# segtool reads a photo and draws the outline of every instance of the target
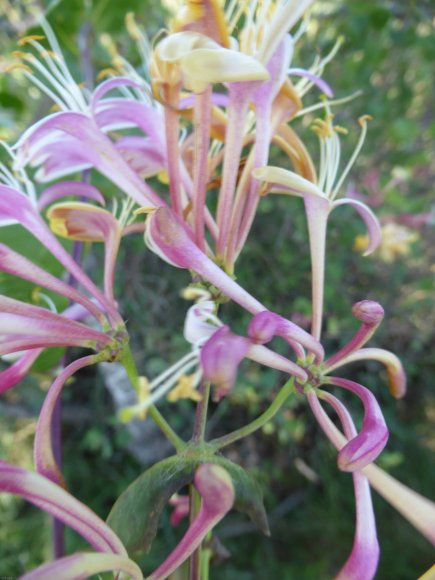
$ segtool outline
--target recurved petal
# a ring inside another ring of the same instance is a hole
[[[325,199],[325,203],[329,205],[329,201],[326,195],[313,183],[294,172],[283,169],[279,167],[271,166],[256,168],[252,173],[253,177],[269,184],[271,193],[281,193],[303,197],[307,195],[313,195]]]
[[[349,390],[357,395],[362,401],[364,408],[364,416],[361,429],[357,436],[350,440],[340,451],[338,457],[338,465],[341,470],[354,472],[361,469],[376,459],[386,445],[388,438],[388,430],[380,408],[374,396],[369,390],[355,382],[350,380],[337,377],[330,377],[328,381],[329,383]]]
[[[369,238],[369,244],[363,255],[369,255],[378,248],[382,238],[382,234],[380,224],[377,218],[370,208],[365,204],[355,199],[343,198],[345,199],[340,199],[333,202],[331,207],[331,211],[337,207],[343,205],[350,205],[354,207],[366,225]]]
[[[187,88],[197,92],[202,92],[209,83],[241,82],[250,81],[261,81],[268,80],[269,74],[267,70],[259,61],[254,58],[237,51],[220,47],[216,49],[203,48],[192,51],[181,58],[181,68],[185,76],[184,81]]]
[[[59,236],[74,240],[86,242],[90,241],[95,242],[102,242],[106,241],[114,234],[120,235],[120,230],[118,222],[110,212],[102,208],[81,202],[63,202],[52,206],[47,212],[47,216],[51,229]]]
[[[48,205],[57,200],[70,196],[84,197],[99,202],[103,207],[105,204],[105,199],[99,190],[90,184],[76,181],[63,181],[47,187],[40,196],[37,205],[38,210],[41,211]]]
[[[16,361],[5,370],[0,372],[0,393],[3,393],[18,383],[27,373],[35,361],[44,349],[35,349],[25,353]]]
[[[98,551],[111,552],[116,554],[127,555],[124,546],[108,525],[86,506],[63,489],[45,477],[16,466],[0,461],[0,491],[18,495],[55,517],[76,531]]]

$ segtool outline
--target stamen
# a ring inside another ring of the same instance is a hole
[[[41,35],[28,35],[19,39],[17,43],[19,46],[23,46],[31,42],[36,40],[36,41],[45,39],[45,36]]]
[[[368,115],[364,115],[358,119],[358,121],[361,127],[361,131],[359,139],[353,153],[346,166],[341,176],[332,193],[332,199],[334,199],[343,183],[349,173],[355,162],[361,150],[364,143],[367,132],[367,122],[373,118]]]

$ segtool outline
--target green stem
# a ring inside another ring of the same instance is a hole
[[[166,437],[178,452],[185,448],[186,444],[175,432],[157,408],[153,404],[148,410],[150,416]],[[139,377],[136,365],[129,345],[126,345],[122,356],[121,361],[133,386],[138,394],[139,392]]]
[[[189,580],[202,580],[201,574],[202,546],[202,542],[198,548],[194,551],[190,557],[189,562]],[[194,486],[195,485],[190,485],[190,522],[192,523],[196,517],[201,507],[201,497]]]
[[[208,407],[210,394],[210,382],[207,381],[202,383],[199,392],[201,393],[202,397],[197,406],[194,426],[192,438],[193,441],[203,441],[205,433],[207,418]]]
[[[283,387],[267,410],[255,420],[247,425],[226,435],[216,439],[210,442],[210,445],[218,449],[220,449],[233,443],[251,434],[264,426],[267,422],[271,420],[280,409],[287,399],[294,391],[294,378],[291,378]]]
[[[153,420],[155,424],[159,427],[162,432],[178,452],[182,451],[186,447],[186,443],[178,436],[160,412],[153,404],[148,410],[150,416]]]

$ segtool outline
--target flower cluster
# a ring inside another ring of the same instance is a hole
[[[53,101],[57,109],[28,128],[8,151],[12,167],[0,164],[0,224],[25,228],[64,267],[65,279],[58,278],[6,245],[0,244],[0,270],[67,299],[70,306],[58,313],[48,293],[43,307],[0,295],[0,356],[16,354],[17,360],[0,374],[0,391],[6,391],[21,380],[44,349],[55,346],[84,348],[93,351],[63,367],[47,393],[38,421],[34,445],[35,474],[5,463],[0,464],[0,490],[21,495],[80,533],[96,551],[60,557],[24,577],[29,578],[78,578],[106,571],[122,572],[139,579],[143,573],[129,557],[130,547],[140,543],[124,530],[137,515],[134,509],[124,515],[125,523],[117,528],[122,515],[108,516],[114,531],[69,494],[54,451],[52,422],[65,381],[82,368],[104,361],[121,361],[137,394],[137,402],[119,412],[122,423],[150,414],[175,448],[179,463],[161,476],[162,488],[156,491],[155,506],[166,505],[173,493],[190,483],[190,499],[171,500],[179,511],[176,522],[190,510],[190,527],[174,550],[148,578],[165,579],[190,557],[192,567],[201,555],[201,543],[232,507],[238,508],[242,485],[238,468],[222,461],[219,450],[266,424],[291,395],[306,400],[319,425],[338,451],[338,469],[352,474],[356,501],[356,526],[353,549],[337,578],[361,580],[375,577],[379,551],[369,483],[406,516],[430,541],[435,542],[435,505],[394,480],[372,464],[388,442],[388,430],[378,402],[369,388],[334,374],[336,370],[355,361],[374,360],[386,366],[392,396],[400,399],[406,392],[405,372],[398,358],[388,350],[366,347],[385,315],[379,303],[365,299],[355,304],[351,314],[361,323],[357,333],[337,352],[329,356],[321,342],[326,261],[325,250],[329,214],[344,203],[356,209],[367,227],[367,255],[381,244],[381,228],[370,207],[354,197],[338,197],[366,136],[368,116],[360,118],[361,132],[354,152],[340,173],[340,134],[345,130],[333,122],[334,92],[321,76],[338,47],[307,69],[293,66],[294,46],[306,28],[302,18],[311,5],[311,0],[242,1],[186,0],[175,15],[169,27],[145,54],[151,82],[145,81],[109,42],[113,62],[107,78],[91,93],[73,79],[50,26],[43,20],[44,35],[21,38],[11,69],[24,75]],[[184,334],[191,351],[155,379],[140,375],[130,350],[127,329],[115,297],[114,284],[118,251],[124,234],[142,234],[148,248],[172,266],[190,271],[193,281],[183,295],[194,303],[187,311]],[[266,305],[235,281],[234,272],[263,197],[275,193],[303,197],[310,241],[312,285],[312,324],[309,332]],[[245,358],[286,375],[287,379],[263,417],[215,440],[205,441],[208,398],[217,403],[237,387],[238,368]],[[182,441],[154,405],[165,395],[171,401],[190,398],[196,403],[192,440]],[[323,113],[313,126],[320,140],[320,165],[317,169],[292,121],[309,110]],[[101,287],[84,272],[76,249],[83,243],[103,243],[104,259]],[[234,333],[219,307],[230,299],[250,316],[244,337]],[[364,414],[359,431],[341,400],[329,392],[332,386],[352,392],[362,403]],[[114,184],[120,197],[113,199],[90,183],[96,174]],[[143,44],[145,38],[129,14],[126,28],[135,41]],[[270,165],[273,145],[289,160],[285,168]],[[303,99],[310,88],[323,95],[317,104],[304,108]],[[338,418],[339,430],[326,413],[322,404],[328,405]],[[284,341],[285,355],[276,352],[272,339]],[[118,501],[130,501],[135,482]],[[72,241],[72,254],[57,238]],[[151,505],[149,520],[161,509]]]

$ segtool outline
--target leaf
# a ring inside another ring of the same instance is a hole
[[[192,481],[194,471],[198,462],[196,459],[177,456],[173,456],[159,462],[146,471],[130,485],[116,501],[107,519],[109,525],[120,538],[129,553],[141,550],[148,551],[156,535],[159,519],[163,509],[172,495],[182,487]]]
[[[263,493],[260,484],[244,469],[238,465],[223,457],[215,457],[209,460],[211,463],[215,463],[225,468],[231,476],[235,489],[236,498],[234,508],[239,512],[247,514],[253,522],[266,536],[270,536],[270,530],[266,512],[263,501]]]
[[[159,462],[146,471],[129,486],[116,501],[107,519],[109,525],[120,538],[129,553],[141,550],[148,551],[156,535],[160,516],[171,496],[181,488],[192,481],[195,470],[199,464],[205,462],[219,465],[225,468],[231,476],[235,488],[236,498],[234,507],[238,512],[246,513],[262,532],[266,535],[270,535],[266,512],[264,507],[261,486],[243,468],[223,457],[199,453],[197,456],[190,455],[186,457],[182,455],[170,457]]]

